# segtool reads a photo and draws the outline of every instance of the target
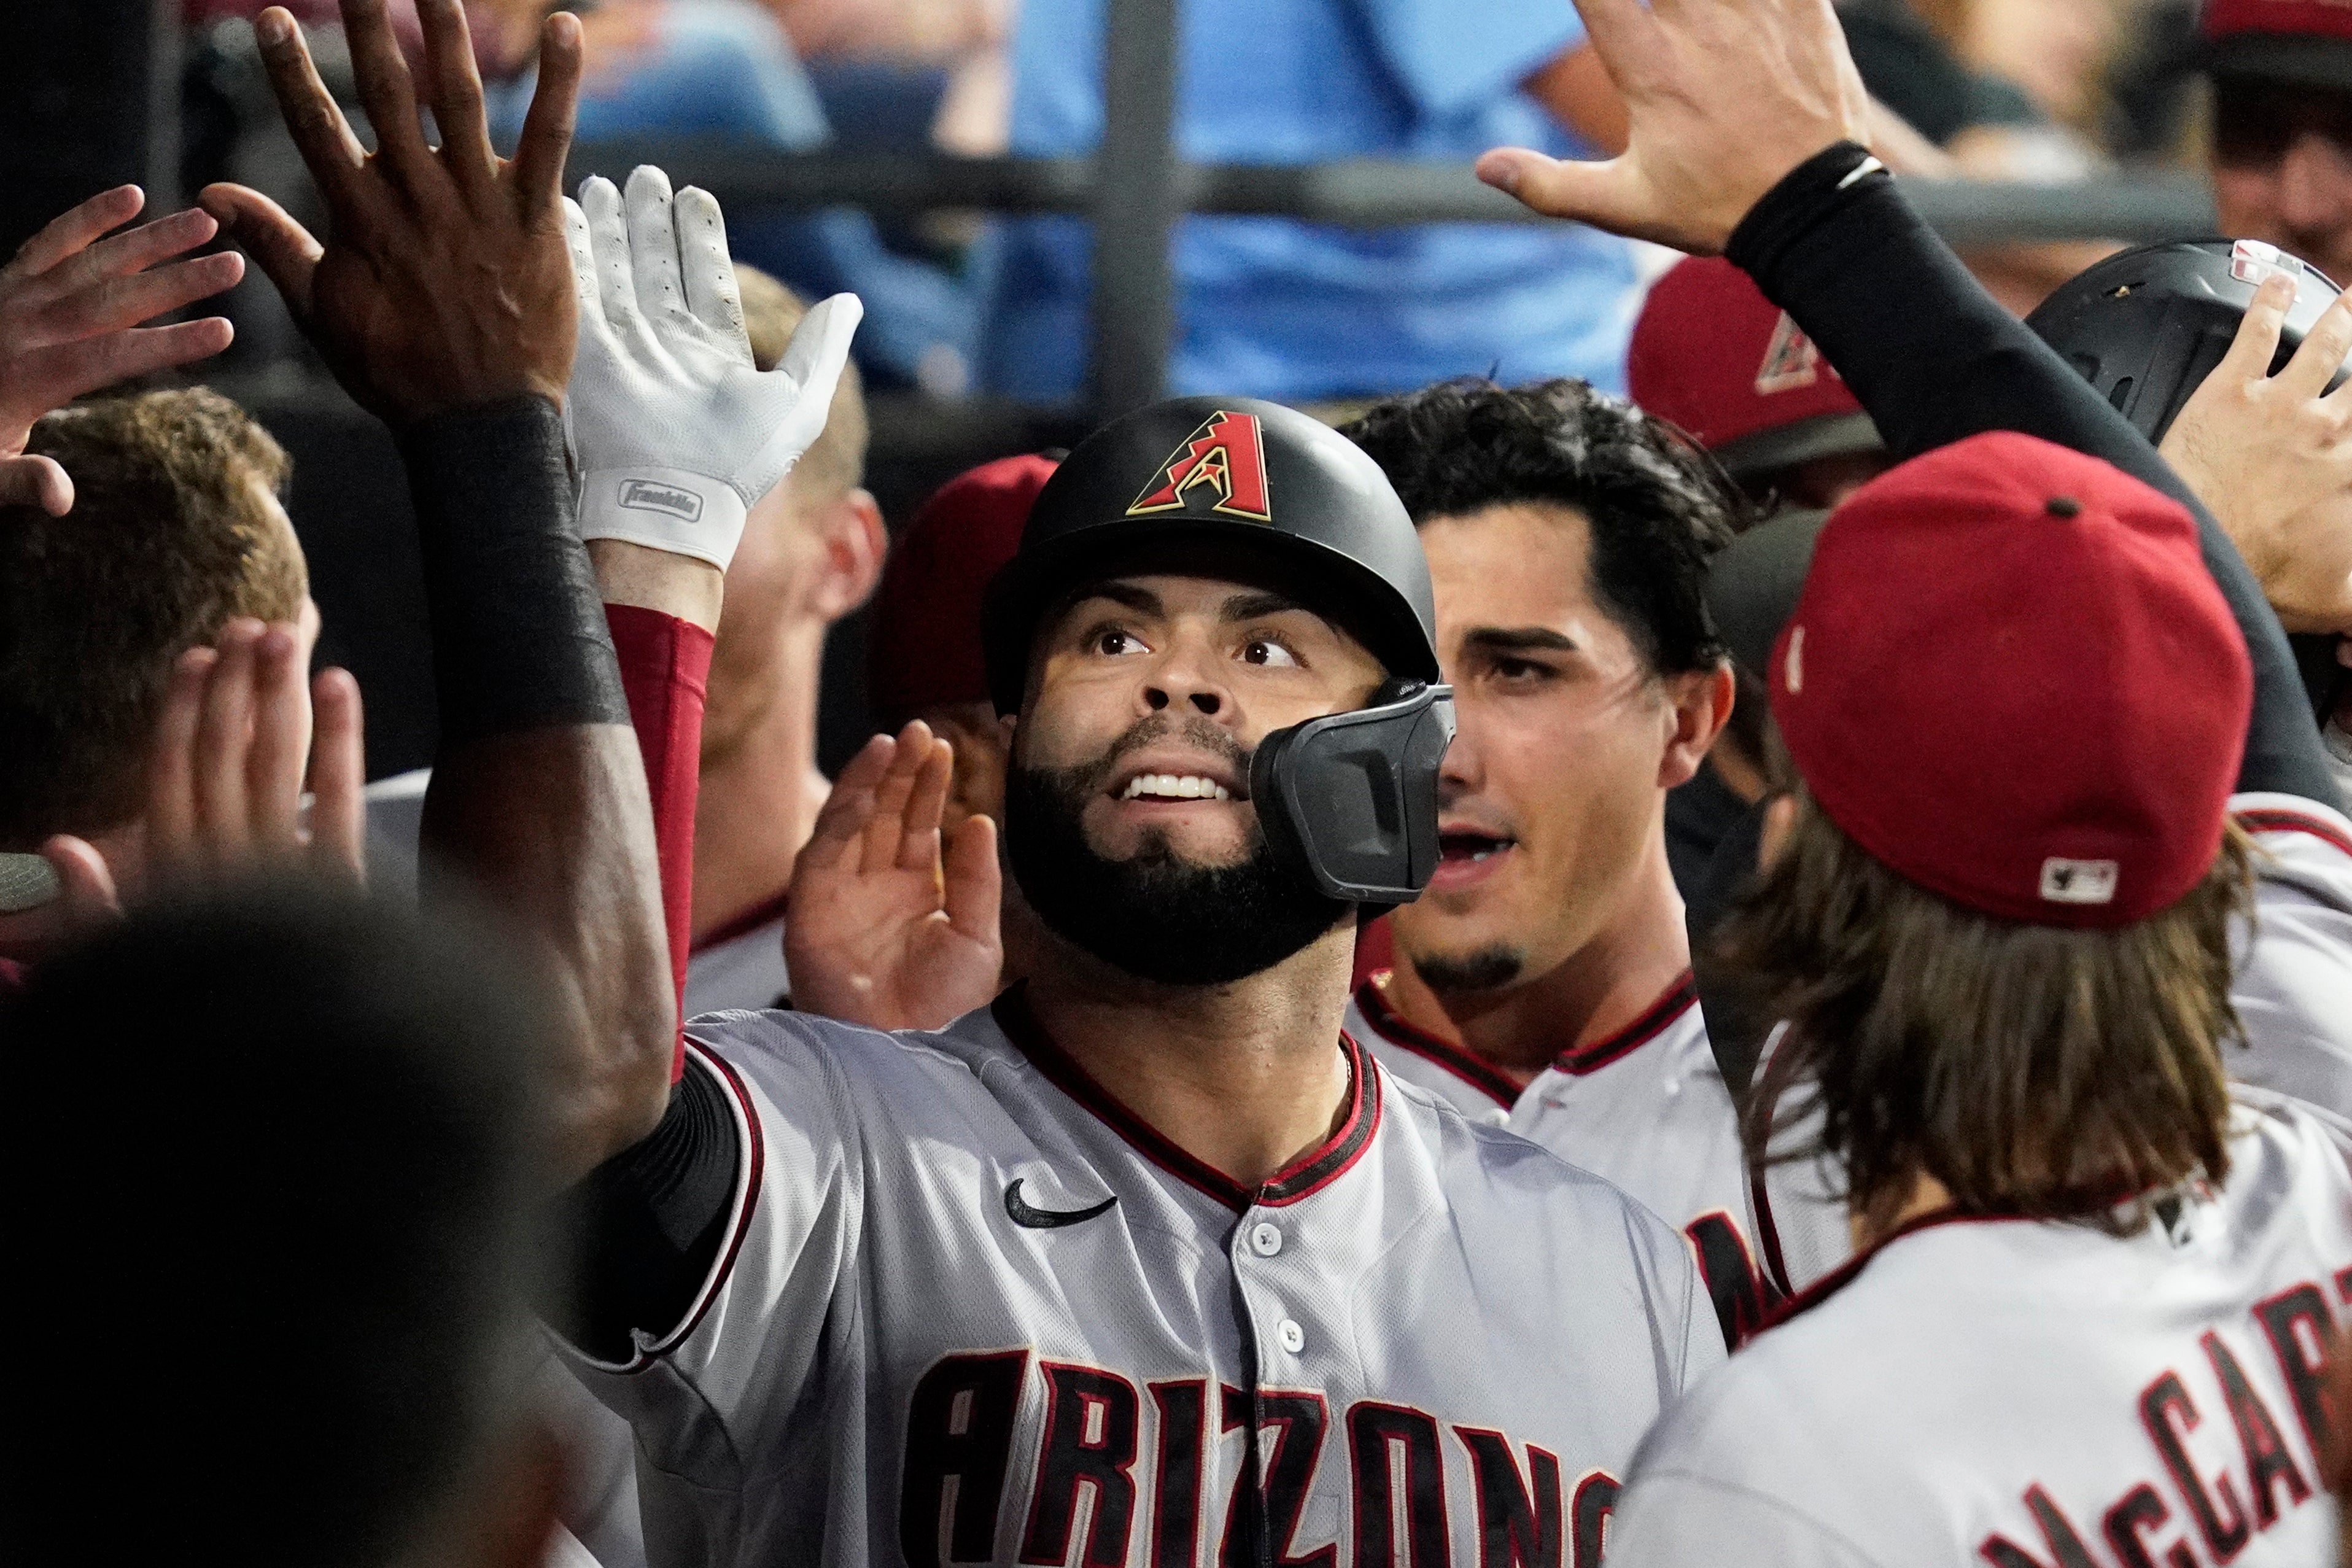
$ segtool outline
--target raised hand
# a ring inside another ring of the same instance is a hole
[[[1597,53],[1627,107],[1631,129],[1625,153],[1604,162],[1559,161],[1522,148],[1490,151],[1477,164],[1478,175],[1538,211],[1697,254],[1718,254],[1746,213],[1786,174],[1816,153],[1843,140],[1871,145],[1873,110],[1829,0],[1576,0]]]
[[[2295,292],[2292,280],[2274,276],[2257,291],[2226,357],[2189,398],[2158,450],[2231,536],[2287,631],[2352,633],[2352,380],[2330,394],[2326,384],[2352,350],[2352,296],[2341,297],[2313,326],[2295,354],[2275,377],[2269,374]]]
[[[938,1028],[994,997],[1003,962],[999,929],[1001,890],[994,824],[985,816],[968,816],[942,843],[941,816],[952,772],[952,748],[916,721],[896,737],[877,736],[843,771],[795,866],[785,917],[785,955],[795,1008],[890,1030]]]
[[[233,338],[231,323],[218,316],[156,328],[140,324],[227,289],[243,277],[243,258],[231,252],[173,261],[215,237],[219,225],[204,212],[189,210],[116,234],[143,209],[145,196],[136,185],[124,185],[94,196],[46,226],[0,271],[0,504],[37,504],[59,516],[70,508],[71,484],[53,460],[21,457],[34,421],[74,398],[123,380],[178,366],[222,352]]]
[[[321,82],[293,17],[280,7],[263,11],[255,26],[274,92],[331,216],[323,246],[265,195],[237,184],[213,184],[199,199],[276,283],[295,318],[357,401],[397,427],[440,414],[535,394],[561,407],[572,361],[576,318],[560,184],[572,134],[581,66],[579,22],[566,12],[551,16],[542,30],[538,88],[513,161],[501,160],[491,147],[464,10],[458,0],[420,0],[427,96],[442,144],[426,143],[413,81],[387,19],[384,0],[340,0],[360,91],[379,144],[367,153]]]
[[[623,193],[601,176],[583,182],[578,204],[565,203],[582,330],[566,418],[581,480],[580,530],[587,539],[617,539],[727,568],[751,510],[784,476],[823,430],[863,307],[855,295],[835,295],[806,313],[774,371],[756,370],[719,204],[693,186],[675,194],[659,168],[638,167]]]
[[[364,776],[362,708],[357,684],[345,670],[330,669],[306,683],[296,627],[241,619],[226,628],[216,648],[191,649],[175,666],[158,724],[150,770],[143,851],[150,882],[163,885],[263,872],[291,871],[356,888],[364,881]],[[302,800],[306,775],[314,797],[306,819]]]
[[[359,689],[348,672],[331,668],[306,684],[297,626],[245,620],[225,627],[218,647],[190,649],[176,663],[154,733],[137,877],[124,882],[92,844],[69,835],[52,837],[38,851],[47,874],[19,855],[0,865],[0,958],[36,962],[58,945],[120,918],[122,903],[214,880],[292,873],[357,889],[364,881],[363,722]],[[312,795],[305,810],[305,775]]]

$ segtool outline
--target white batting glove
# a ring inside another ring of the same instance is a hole
[[[719,205],[708,193],[691,187],[675,195],[663,171],[642,165],[629,176],[625,197],[602,176],[583,182],[578,201],[564,204],[581,319],[578,351],[566,401],[566,425],[580,478],[578,520],[583,539],[617,539],[728,566],[740,542],[749,511],[786,473],[822,432],[863,306],[855,294],[835,295],[807,312],[775,371],[756,371]]]

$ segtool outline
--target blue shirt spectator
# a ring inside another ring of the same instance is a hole
[[[1636,303],[1633,257],[1624,243],[1585,228],[1447,226],[1360,231],[1277,218],[1202,217],[1182,221],[1175,247],[1179,323],[1169,375],[1172,393],[1227,392],[1297,402],[1409,389],[1447,375],[1493,373],[1513,381],[1567,374],[1622,392],[1624,352]],[[1570,0],[1182,0],[1177,142],[1190,161],[1303,163],[1372,155],[1465,163],[1506,142],[1590,156],[1518,84],[1583,41]],[[1001,225],[984,297],[982,378],[992,388],[1031,402],[1063,403],[1076,395],[1087,357],[1090,236],[1086,220],[1054,216]],[[1087,154],[1102,136],[1104,0],[1024,0],[1014,45],[1011,150],[1034,155]]]
[[[643,37],[605,51],[591,50],[578,115],[578,139],[583,142],[640,135],[729,137],[796,153],[824,145],[832,136],[820,100],[785,34],[766,9],[744,0],[636,0],[650,20]],[[843,290],[860,293],[868,312],[856,344],[860,367],[879,385],[955,384],[969,358],[975,327],[969,294],[939,269],[887,249],[866,214],[843,209],[814,213],[736,207],[726,214],[734,255],[776,275],[812,300]],[[536,80],[534,71],[488,89],[494,135],[506,146],[518,135]]]

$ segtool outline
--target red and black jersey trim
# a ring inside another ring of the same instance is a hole
[[[1906,1222],[1864,1250],[1854,1255],[1806,1289],[1784,1299],[1763,1321],[1757,1331],[1760,1334],[1822,1304],[1858,1278],[1871,1261],[1895,1242],[1926,1230],[1958,1224],[2034,1223],[2030,1216],[2003,1214],[1969,1214],[1948,1206],[1926,1213]]]
[[[1024,987],[1014,986],[992,1004],[992,1014],[1009,1039],[1046,1079],[1156,1164],[1237,1213],[1254,1206],[1279,1206],[1298,1202],[1334,1182],[1354,1165],[1370,1146],[1381,1117],[1382,1097],[1379,1071],[1363,1047],[1343,1032],[1338,1040],[1350,1073],[1347,1112],[1331,1136],[1256,1186],[1246,1186],[1181,1148],[1117,1100],[1049,1037],[1027,1005]]]
[[[2319,816],[2282,808],[2260,808],[2234,813],[2234,820],[2249,833],[2299,832],[2325,842],[2347,857],[2352,857],[2352,837],[2334,823]]]
[[[737,1119],[739,1137],[742,1140],[742,1175],[729,1218],[727,1234],[718,1252],[716,1263],[678,1324],[657,1341],[642,1345],[631,1361],[622,1364],[595,1363],[610,1372],[635,1373],[654,1364],[688,1339],[706,1317],[730,1276],[751,1228],[750,1221],[761,1193],[764,1173],[764,1138],[760,1114],[743,1080],[733,1067],[702,1043],[688,1037],[685,1043],[686,1052],[721,1082]]]
[[[1519,1085],[1474,1054],[1407,1020],[1389,1005],[1380,987],[1391,971],[1375,971],[1358,989],[1354,1000],[1366,1023],[1384,1041],[1424,1059],[1464,1080],[1507,1110],[1515,1106],[1522,1090]]]
[[[698,955],[734,941],[782,918],[790,896],[787,889],[751,908],[692,942],[689,955]]]
[[[1576,1075],[1588,1074],[1616,1062],[1657,1037],[1699,1001],[1694,974],[1686,969],[1672,985],[1637,1018],[1613,1035],[1560,1053],[1553,1065],[1562,1071]]]

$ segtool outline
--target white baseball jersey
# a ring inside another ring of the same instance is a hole
[[[788,996],[789,980],[782,954],[782,900],[780,896],[697,942],[689,957],[684,1000],[684,1014],[776,1007]],[[421,813],[431,770],[421,769],[383,779],[366,787],[365,799],[370,878],[378,891],[396,897],[415,896],[421,837]]]
[[[2234,1080],[2273,1089],[2352,1121],[2352,822],[2326,807],[2297,796],[2247,793],[2232,798],[2231,814],[2257,842],[2254,918],[2232,942],[2238,965],[2231,995],[2246,1037],[2224,1047],[2224,1066]],[[1768,1279],[1783,1295],[1801,1289],[1843,1264],[1852,1252],[1841,1172],[1817,1159],[1773,1164],[1752,1185],[1755,1233]],[[1802,1148],[1811,1140],[1818,1119],[1801,1104],[1801,1089],[1784,1112],[1790,1131],[1775,1147]]]
[[[742,1156],[735,1211],[716,1268],[683,1321],[622,1366],[578,1361],[584,1381],[636,1429],[646,1542],[656,1568],[690,1564],[1219,1563],[1594,1563],[1622,1466],[1663,1405],[1725,1353],[1686,1249],[1672,1230],[1600,1179],[1397,1082],[1345,1038],[1350,1097],[1337,1131],[1262,1185],[1247,1189],[1188,1155],[1118,1104],[1037,1030],[1015,994],[937,1034],[889,1035],[787,1012],[707,1016],[691,1025],[690,1070],[713,1074],[736,1110]]]
[[[2324,1373],[2330,1342],[2352,1301],[2352,1144],[2342,1124],[2284,1097],[2242,1088],[2227,1184],[2180,1194],[2140,1235],[2118,1238],[2088,1225],[1927,1217],[1834,1274],[1670,1412],[1642,1447],[1608,1545],[1610,1568],[1673,1568],[1730,1561],[1760,1568],[2190,1568],[2202,1563],[2309,1568],[2336,1561],[2336,1513],[2319,1468],[2332,1419]]]
[[[1683,1230],[1693,1247],[1727,1344],[1736,1345],[1755,1331],[1779,1299],[1762,1275],[1748,1234],[1750,1202],[1737,1111],[1710,1042],[1692,977],[1686,973],[1629,1026],[1607,1037],[1565,1051],[1522,1089],[1479,1057],[1403,1019],[1384,998],[1391,971],[1377,971],[1358,989],[1346,1025],[1395,1076],[1429,1089],[1475,1119],[1512,1131],[1609,1181]]]
[[[689,1018],[709,1012],[774,1009],[788,1005],[790,982],[783,956],[784,898],[782,894],[695,942],[689,958],[683,1003],[684,1016]]]

